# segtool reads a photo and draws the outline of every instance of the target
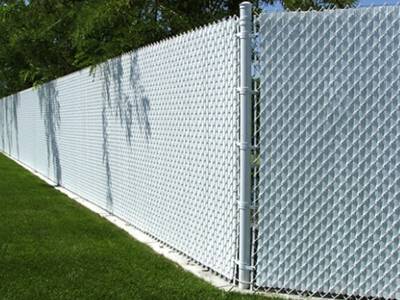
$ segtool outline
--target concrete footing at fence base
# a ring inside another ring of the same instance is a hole
[[[140,242],[147,245],[158,254],[163,256],[177,264],[183,269],[206,281],[215,287],[224,291],[231,292],[237,292],[245,294],[256,294],[273,297],[279,297],[283,299],[305,299],[306,297],[285,294],[262,292],[257,292],[250,290],[244,290],[226,280],[217,274],[202,266],[176,250],[150,236],[118,217],[110,213],[89,201],[84,199],[72,192],[62,187],[58,186],[53,182],[33,169],[14,158],[6,153],[0,151],[0,153],[9,158],[54,188],[93,212],[99,215],[126,232],[135,239]],[[319,299],[315,298],[307,297],[307,299]]]

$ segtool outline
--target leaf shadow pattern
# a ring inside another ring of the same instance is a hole
[[[103,152],[102,159],[104,166],[105,164],[106,180],[106,195],[107,209],[112,212],[113,210],[112,182],[111,174],[110,159],[109,146],[108,123],[107,109],[112,110],[111,87],[111,69],[108,62],[101,65],[102,81],[103,84],[102,89],[102,135],[103,139],[102,148]]]
[[[4,100],[0,100],[0,132],[1,142],[0,149],[4,151],[5,151],[5,136],[4,132],[5,128],[5,102],[7,102],[3,99]]]
[[[9,152],[9,155],[13,155],[12,151],[14,146],[13,140],[15,139],[16,155],[19,159],[19,140],[18,117],[18,108],[20,104],[20,94],[15,94],[7,97],[4,101],[5,114],[6,130],[6,134],[7,144]],[[3,137],[3,144],[5,142]]]
[[[103,141],[102,145],[103,151],[103,163],[105,167],[107,191],[106,194],[107,208],[111,213],[113,209],[112,178],[111,163],[110,165],[109,118],[112,116],[118,120],[125,133],[125,138],[129,146],[132,146],[134,114],[134,108],[136,112],[136,120],[141,131],[143,130],[147,143],[151,135],[150,123],[148,116],[148,112],[150,109],[150,101],[145,95],[145,91],[143,86],[140,82],[140,75],[137,62],[137,52],[132,52],[129,57],[129,80],[128,93],[124,89],[124,68],[121,56],[108,61],[100,65],[100,70],[102,81],[102,131]]]
[[[58,93],[56,89],[55,82],[50,82],[43,85],[38,88],[38,92],[40,107],[40,111],[44,122],[46,139],[48,167],[52,162],[56,185],[60,186],[62,182],[62,172],[61,168],[59,148],[57,138],[57,133],[60,127],[60,105],[58,99]]]
[[[139,127],[140,130],[144,132],[144,135],[148,143],[151,136],[151,128],[149,120],[150,103],[149,98],[145,95],[145,91],[140,79],[140,71],[137,60],[138,60],[137,52],[132,52],[130,55],[130,77],[129,75],[130,88],[132,89],[132,93],[133,101],[135,106],[136,116]]]

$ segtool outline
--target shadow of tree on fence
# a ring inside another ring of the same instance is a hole
[[[130,78],[130,87],[132,90],[132,94],[133,102],[135,106],[137,120],[140,130],[144,132],[145,137],[148,142],[151,135],[151,127],[149,122],[149,118],[148,114],[150,110],[150,103],[149,98],[145,95],[145,91],[140,79],[140,72],[137,61],[137,52],[130,53]]]
[[[102,131],[103,141],[102,145],[103,155],[103,163],[105,166],[107,195],[106,193],[107,209],[111,212],[113,209],[112,184],[109,148],[108,121],[108,116],[107,111],[112,109],[111,88],[111,81],[110,79],[111,69],[108,62],[101,65],[102,85]]]
[[[148,142],[151,135],[150,124],[148,118],[148,112],[150,108],[150,103],[148,99],[145,95],[144,87],[140,83],[140,75],[137,62],[137,53],[133,52],[129,58],[129,86],[124,88],[124,84],[123,80],[124,74],[124,67],[122,63],[122,57],[118,57],[101,64],[98,69],[100,73],[102,82],[102,120],[103,152],[103,163],[105,167],[107,190],[107,208],[111,213],[113,210],[112,175],[110,161],[109,122],[112,117],[118,120],[120,125],[124,129],[126,142],[131,146],[133,135],[132,127],[134,122],[134,108],[136,112],[136,117],[140,130],[144,130],[144,134]]]
[[[60,105],[58,101],[58,93],[56,89],[55,82],[50,82],[43,85],[38,88],[38,92],[40,107],[41,114],[43,118],[44,122],[46,139],[48,165],[53,164],[53,168],[55,179],[56,184],[59,186],[62,182],[62,173],[60,159],[59,149],[57,139],[57,133],[59,129],[60,125]]]
[[[10,96],[9,96],[4,99],[4,105],[5,113],[4,111],[6,134],[7,144],[9,152],[9,156],[13,154],[12,151],[14,144],[14,138],[15,140],[15,145],[17,153],[16,154],[17,158],[19,158],[19,139],[18,116],[18,108],[20,104],[20,94],[15,94]],[[3,143],[4,145],[4,140]]]
[[[4,134],[5,128],[5,99],[1,99],[0,102],[0,132],[1,142],[1,146],[0,150],[5,151],[5,132]]]

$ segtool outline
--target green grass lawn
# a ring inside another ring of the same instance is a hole
[[[262,296],[222,292],[154,252],[147,246],[136,241],[123,231],[54,189],[0,153],[0,299],[268,299]]]

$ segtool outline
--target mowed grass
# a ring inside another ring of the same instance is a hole
[[[264,296],[248,295],[222,292],[154,252],[147,246],[136,241],[126,233],[49,186],[11,160],[0,154],[0,299],[250,299],[268,299]]]

